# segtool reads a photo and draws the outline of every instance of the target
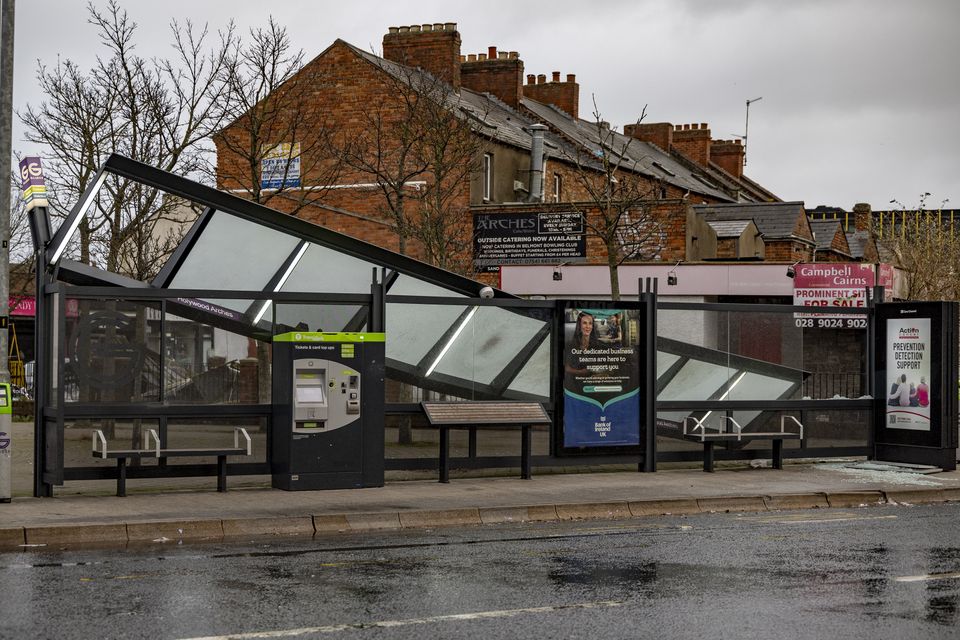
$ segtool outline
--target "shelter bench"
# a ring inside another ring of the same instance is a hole
[[[226,462],[227,456],[243,455],[248,456],[252,455],[252,441],[245,428],[237,427],[234,431],[234,446],[218,448],[161,448],[160,439],[155,429],[147,429],[144,435],[143,449],[108,449],[107,442],[103,431],[98,429],[93,431],[92,454],[94,458],[117,460],[117,497],[126,497],[127,460],[151,458],[159,459],[186,457],[217,457],[217,492],[226,492]],[[154,441],[154,446],[150,447],[150,440]],[[239,443],[242,435],[244,444]]]
[[[517,427],[521,428],[521,479],[531,479],[531,428],[536,425],[549,425],[551,421],[541,404],[536,402],[496,401],[470,401],[436,402],[422,401],[421,405],[430,424],[440,429],[439,482],[449,483],[449,429],[459,429]]]
[[[803,426],[795,417],[788,415],[782,415],[780,422],[780,431],[766,432],[747,432],[730,416],[722,416],[721,424],[719,430],[710,432],[704,422],[706,417],[698,419],[692,416],[685,417],[683,423],[683,437],[688,440],[701,442],[704,448],[703,461],[703,472],[714,472],[714,444],[718,442],[764,440],[770,440],[772,444],[772,464],[774,469],[783,469],[783,440],[803,440]],[[785,430],[787,418],[797,425],[799,430],[795,432]],[[724,430],[725,421],[729,422],[732,427],[731,431]],[[688,432],[690,420],[695,424]]]

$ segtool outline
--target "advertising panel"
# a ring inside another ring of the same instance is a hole
[[[886,428],[891,429],[904,429],[930,432],[931,388],[932,333],[930,318],[893,318],[887,321],[886,330]]]
[[[568,306],[564,311],[563,334],[563,446],[568,448],[640,446],[641,395],[640,382],[640,323],[638,310],[618,308],[588,308]]]
[[[300,142],[291,144],[287,143],[278,144],[267,151],[261,161],[261,189],[297,188],[301,186],[301,171]]]
[[[474,215],[474,263],[477,270],[496,271],[503,264],[555,264],[586,261],[586,244],[583,214],[570,212],[559,213],[541,212],[537,213],[479,213]]]

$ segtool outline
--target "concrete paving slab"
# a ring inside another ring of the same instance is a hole
[[[768,510],[788,510],[822,508],[828,508],[830,506],[825,493],[811,493],[809,494],[782,494],[778,495],[764,496],[764,502]]]
[[[351,530],[349,522],[345,514],[331,514],[327,515],[321,514],[313,516],[314,531],[317,533],[332,533],[347,532]]]
[[[758,512],[768,510],[762,496],[730,496],[728,497],[721,497],[699,498],[697,501],[702,512]]]
[[[312,536],[314,532],[313,520],[312,516],[292,516],[290,517],[262,518],[232,518],[222,520],[223,536],[229,538],[243,536]]]
[[[398,513],[402,528],[419,528],[445,526],[472,526],[482,524],[480,517],[479,510],[475,508],[468,508],[464,509],[430,510],[421,511],[405,512]]]
[[[127,533],[128,541],[132,543],[159,542],[164,542],[184,540],[220,540],[224,536],[222,524],[218,518],[214,520],[194,520],[141,522],[127,523]]]
[[[534,506],[506,507],[492,507],[478,509],[482,524],[498,524],[514,522],[556,521],[559,519],[555,505],[536,505]]]
[[[0,549],[9,550],[18,550],[21,546],[25,544],[25,535],[23,527],[13,527],[11,528],[0,528]]]
[[[848,508],[881,504],[885,502],[883,491],[876,491],[827,492],[827,497],[830,507],[837,508]]]
[[[609,502],[566,504],[560,504],[556,505],[557,514],[560,520],[595,519],[618,519],[631,517],[628,502]]]
[[[401,528],[400,518],[398,513],[395,512],[391,513],[368,513],[346,514],[346,518],[352,531],[386,530]]]
[[[25,528],[26,545],[45,545],[50,547],[95,544],[103,544],[124,545],[128,542],[126,524],[122,523],[108,524],[101,524],[89,523],[82,526],[51,526],[29,527]]]
[[[886,501],[890,503],[901,504],[927,504],[945,502],[944,491],[935,489],[925,490],[888,490],[884,491]]]
[[[633,501],[628,504],[629,511],[634,517],[645,516],[674,515],[687,515],[701,512],[697,500],[692,498],[688,499],[651,500],[637,501]]]

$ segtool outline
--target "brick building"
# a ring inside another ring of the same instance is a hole
[[[439,178],[433,164],[411,172],[392,193],[370,163],[344,163],[341,151],[360,141],[375,141],[382,165],[396,158],[410,136],[410,103],[432,97],[474,139],[475,156],[469,173],[446,190],[442,210],[460,237],[459,250],[469,268],[475,216],[516,216],[566,212],[585,217],[588,228],[599,212],[594,186],[604,180],[603,154],[616,163],[621,185],[626,177],[643,196],[625,218],[645,216],[646,247],[632,259],[693,262],[711,259],[792,261],[812,258],[816,244],[811,229],[796,215],[803,203],[769,209],[779,198],[743,174],[743,148],[739,141],[713,140],[708,124],[637,123],[618,132],[607,124],[579,117],[579,85],[574,74],[526,74],[520,54],[491,47],[484,53],[461,54],[461,39],[454,22],[390,28],[383,38],[382,58],[339,39],[305,66],[291,82],[310,89],[308,108],[297,111],[303,130],[323,127],[331,132],[330,144],[304,151],[298,166],[298,198],[277,197],[264,202],[272,207],[393,250],[401,249],[397,219],[389,213],[392,202],[401,197],[411,216],[420,216]],[[217,134],[218,187],[236,193],[263,179],[258,166],[248,166],[223,140],[244,141],[250,134],[239,120]],[[700,207],[713,205],[740,209],[737,220],[755,222],[738,226],[752,238],[720,237]],[[581,252],[564,260],[577,263],[607,263],[606,246],[595,237],[588,237]],[[415,237],[407,237],[403,252],[436,262],[429,247]],[[258,139],[260,145],[297,144],[299,139]],[[770,234],[786,224],[790,237]],[[531,262],[545,263],[550,257],[530,258]],[[522,253],[504,260],[524,261]]]

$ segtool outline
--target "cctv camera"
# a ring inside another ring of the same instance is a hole
[[[494,289],[489,286],[485,286],[480,290],[479,294],[480,298],[485,299],[490,299],[494,298],[495,294]]]
[[[787,269],[786,274],[788,278],[794,278],[796,274],[795,267],[791,265]]]

